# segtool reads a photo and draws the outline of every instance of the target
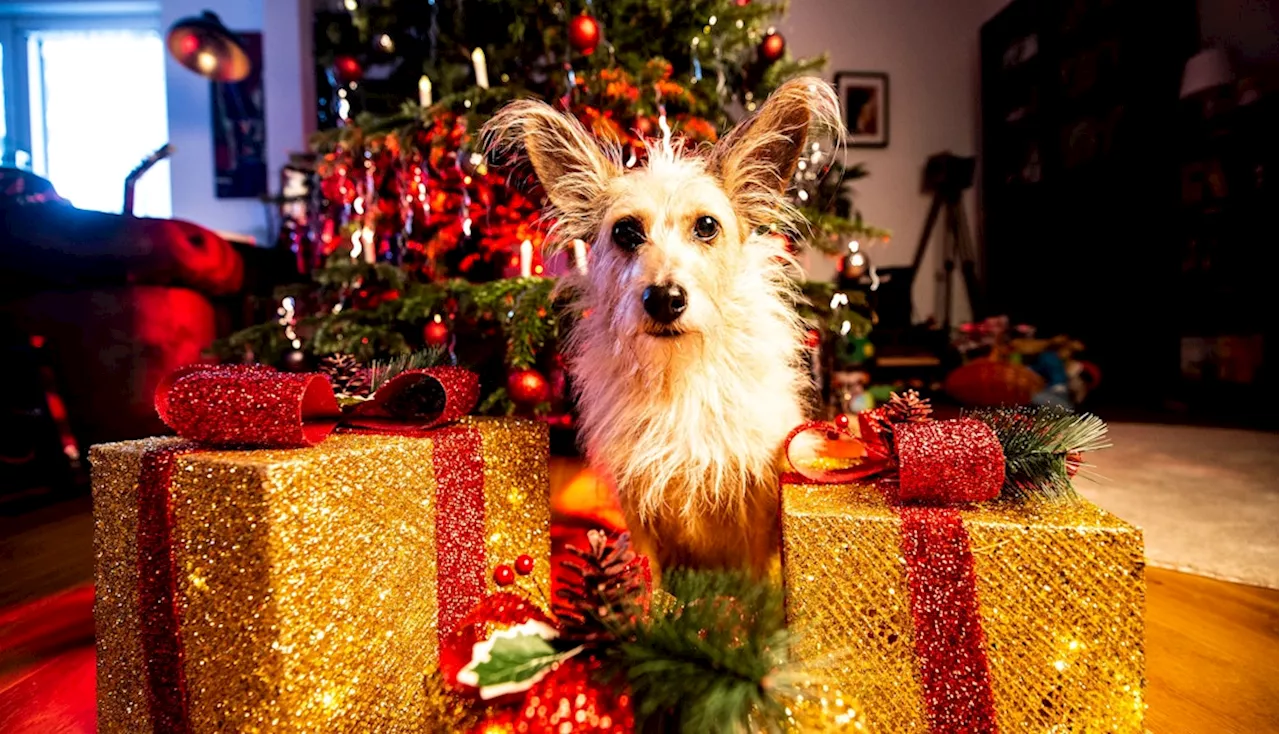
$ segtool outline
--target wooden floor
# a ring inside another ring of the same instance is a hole
[[[1158,569],[1148,569],[1147,621],[1148,729],[1157,734],[1187,733],[1246,734],[1277,731],[1277,592]],[[0,608],[92,580],[92,527],[88,499],[79,499],[14,517],[0,517]],[[577,474],[578,464],[568,460],[554,460],[550,471],[558,499],[575,505],[602,491],[593,482]]]
[[[1159,734],[1176,732],[1226,734],[1257,734],[1277,731],[1277,591],[1229,583],[1161,569],[1148,568],[1147,623],[1148,729]]]

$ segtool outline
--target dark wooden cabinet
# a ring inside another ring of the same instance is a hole
[[[1065,332],[1085,342],[1104,375],[1098,399],[1158,406],[1178,380],[1179,339],[1172,309],[1178,298],[1181,246],[1178,230],[1179,164],[1176,153],[1179,86],[1183,64],[1196,50],[1195,4],[1190,0],[1015,0],[982,28],[982,198],[986,272],[993,313],[1008,313],[1015,321],[1036,325],[1043,335]]]
[[[1177,398],[1192,408],[1246,406],[1265,411],[1275,421],[1277,307],[1276,302],[1277,241],[1276,219],[1277,103],[1275,90],[1235,93],[1230,89],[1215,98],[1188,100],[1181,111],[1179,130],[1179,269],[1177,289],[1182,296],[1172,316],[1179,326],[1181,379]]]

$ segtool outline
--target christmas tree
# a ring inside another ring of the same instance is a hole
[[[563,365],[554,349],[564,323],[555,299],[554,274],[588,266],[587,242],[544,260],[540,189],[535,183],[486,161],[477,130],[498,107],[516,98],[539,97],[574,115],[596,136],[622,146],[632,165],[644,156],[643,139],[669,134],[692,146],[712,142],[740,116],[751,113],[782,80],[822,66],[824,58],[794,59],[772,24],[785,7],[751,0],[617,0],[607,3],[513,0],[344,0],[342,6],[316,15],[319,121],[314,163],[300,166],[298,190],[286,193],[282,238],[312,282],[282,294],[276,319],[238,333],[218,346],[223,359],[250,359],[297,369],[341,359],[348,380],[353,363],[368,365],[428,348],[481,371],[485,411],[564,415]],[[847,184],[866,173],[858,166],[846,169],[832,145],[815,144],[796,172],[795,203],[807,216],[809,232],[779,232],[791,248],[808,247],[839,255],[851,238],[876,239],[885,234],[866,225],[851,205]],[[808,284],[814,341],[849,331],[848,318],[863,319],[821,284]]]

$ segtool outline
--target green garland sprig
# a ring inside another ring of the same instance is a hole
[[[649,731],[676,731],[692,734],[734,734],[750,723],[750,731],[783,731],[786,726],[787,709],[770,681],[785,681],[791,635],[786,628],[782,588],[742,572],[676,569],[663,573],[664,595],[656,594],[648,614],[635,616],[613,630],[618,644],[605,648],[605,657],[624,673],[632,690],[638,729]]]
[[[743,731],[780,732],[788,729],[788,705],[804,687],[800,665],[789,656],[792,637],[787,628],[781,586],[742,571],[715,569],[668,569],[663,574],[663,590],[652,590],[646,565],[630,549],[627,533],[611,538],[602,530],[589,531],[590,548],[567,547],[572,558],[560,562],[556,603],[553,608],[560,634],[547,641],[537,632],[495,642],[504,646],[502,659],[495,663],[492,654],[472,684],[482,689],[495,684],[533,680],[536,675],[561,660],[580,654],[600,661],[600,682],[627,682],[637,731],[697,734],[735,734]]]
[[[1058,407],[1036,406],[1032,407],[988,409],[966,412],[965,416],[979,420],[991,427],[1003,449],[1005,457],[1005,483],[1001,493],[1001,499],[1022,500],[1033,498],[1056,499],[1075,497],[1071,478],[1080,465],[1082,454],[1110,447],[1106,423],[1093,414],[1077,414]]]

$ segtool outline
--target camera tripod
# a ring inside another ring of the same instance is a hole
[[[958,260],[972,316],[976,318],[980,316],[980,286],[975,261],[975,253],[962,202],[962,192],[972,187],[975,164],[975,158],[962,158],[946,153],[930,156],[926,164],[923,188],[934,195],[912,263],[912,281],[919,272],[936,224],[941,214],[944,219],[943,239],[944,297],[942,328],[949,331],[951,324],[954,271]]]

